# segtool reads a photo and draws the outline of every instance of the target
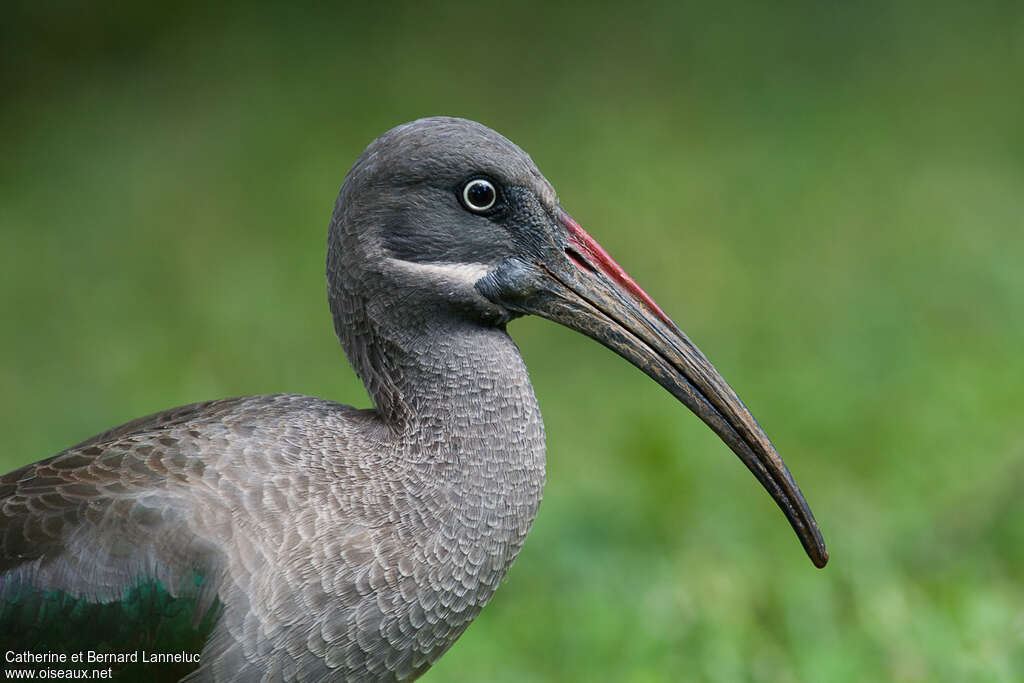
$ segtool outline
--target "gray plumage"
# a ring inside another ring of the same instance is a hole
[[[578,278],[616,276],[569,231],[553,190],[524,151],[479,123],[437,117],[402,125],[375,140],[353,166],[339,194],[328,234],[327,291],[338,337],[376,407],[367,411],[298,395],[255,396],[194,404],[129,423],[0,479],[0,597],[56,589],[83,601],[114,602],[142,580],[157,580],[171,595],[197,598],[196,625],[211,608],[217,616],[192,681],[251,681],[399,680],[417,677],[448,649],[487,603],[517,555],[537,513],[544,481],[545,431],[525,366],[504,325],[514,316],[535,311],[581,330],[617,350],[683,399],[737,451],[749,448],[743,407],[738,423],[725,411],[699,377],[670,388],[664,359],[640,362],[621,349],[623,332],[612,338],[576,319],[585,303],[558,301],[538,283],[548,261],[559,259],[559,282],[571,289]],[[772,493],[800,534],[815,536],[817,529],[797,491],[773,480]],[[477,176],[497,185],[502,212],[479,212],[459,201],[461,187]]]

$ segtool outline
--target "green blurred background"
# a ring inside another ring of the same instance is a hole
[[[396,124],[426,115],[453,114],[480,120],[525,147],[559,191],[562,202],[703,348],[757,416],[795,473],[824,530],[833,560],[815,571],[768,495],[710,431],[645,376],[595,343],[543,320],[526,319],[510,326],[528,362],[549,431],[549,481],[539,518],[519,560],[490,606],[425,681],[973,681],[1024,680],[1024,267],[1024,7],[1019,2],[714,3],[393,3],[365,6],[174,3],[112,6],[86,2],[6,2],[0,24],[0,231],[0,414],[5,435],[2,470],[41,458],[120,422],[174,405],[229,395],[296,391],[364,406],[369,403],[334,338],[325,300],[323,265],[327,220],[344,173],[370,139]]]

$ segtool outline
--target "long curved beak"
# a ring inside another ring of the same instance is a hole
[[[543,316],[592,337],[634,364],[671,393],[705,422],[742,460],[783,511],[815,566],[824,567],[829,558],[816,520],[790,472],[753,416],[711,363],[657,305],[576,221],[559,208],[557,217],[568,236],[560,254],[549,253],[526,266],[533,272],[533,286],[514,301],[513,310]]]

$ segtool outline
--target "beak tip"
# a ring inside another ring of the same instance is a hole
[[[825,567],[829,561],[830,557],[823,540],[819,536],[816,540],[817,542],[810,544],[805,547],[807,554],[816,568],[821,569]]]

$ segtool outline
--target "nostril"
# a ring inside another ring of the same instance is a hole
[[[565,247],[564,251],[568,258],[576,264],[580,268],[592,273],[596,272],[596,269],[576,250],[570,247]]]

